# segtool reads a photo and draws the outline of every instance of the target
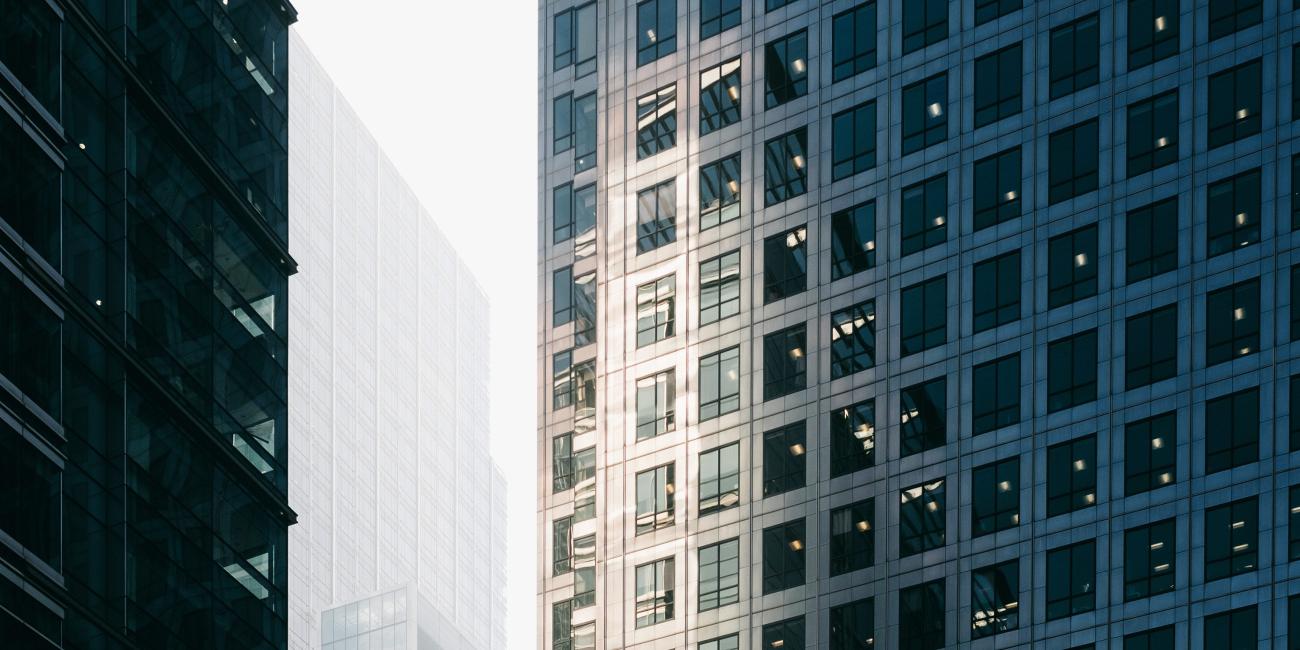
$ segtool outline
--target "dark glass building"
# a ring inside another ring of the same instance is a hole
[[[287,30],[297,14],[288,3],[274,0],[0,0],[0,646],[8,648],[282,648],[286,644],[284,539],[295,516],[286,499],[286,280],[296,267],[287,252]]]
[[[539,649],[805,650],[975,648],[1107,649],[1300,648],[1300,84],[1300,8],[1290,0],[544,0],[539,3],[539,429]]]

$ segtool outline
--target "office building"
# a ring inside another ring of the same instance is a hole
[[[0,441],[0,645],[14,648],[285,648],[286,530],[296,516],[287,504],[286,445],[287,278],[296,267],[287,250],[287,30],[297,14],[288,2],[276,0],[191,1],[0,0]]]
[[[1290,2],[1142,0],[1065,2],[894,0],[549,0],[539,3],[539,504],[538,647],[553,650],[628,648],[1124,648],[1300,647],[1300,482],[1300,276],[1300,158],[1296,137],[1300,114],[1300,13]]]
[[[290,341],[289,422],[296,434],[289,448],[289,498],[300,518],[289,534],[290,648],[322,648],[322,629],[333,620],[345,624],[330,633],[353,638],[364,626],[347,612],[362,612],[371,598],[409,584],[411,611],[419,596],[422,619],[449,621],[452,629],[405,648],[504,649],[505,515],[504,479],[489,455],[488,310],[487,298],[449,242],[296,32],[290,35],[289,222],[293,252],[302,270],[293,280],[290,316],[300,327]],[[343,618],[321,618],[324,610],[344,611]],[[465,643],[448,644],[457,634]]]

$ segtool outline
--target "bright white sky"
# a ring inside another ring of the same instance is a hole
[[[507,587],[509,648],[527,650],[535,649],[535,413],[536,353],[537,3],[533,0],[465,0],[292,0],[299,13],[298,31],[488,292],[491,310],[492,453],[509,481]]]

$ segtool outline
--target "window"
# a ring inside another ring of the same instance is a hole
[[[944,141],[947,137],[947,76],[941,73],[922,81],[911,84],[903,89],[902,104],[902,125],[903,131],[902,154],[905,155]],[[904,8],[919,4],[921,2],[909,2],[904,4]],[[936,0],[923,0],[928,4]],[[939,0],[940,5],[946,4]]]
[[[1088,541],[1049,551],[1046,557],[1047,571],[1046,588],[1046,616],[1049,621],[1093,610],[1095,606],[1096,553],[1095,542]]]
[[[1209,76],[1208,145],[1213,148],[1260,132],[1261,124],[1262,97],[1261,93],[1262,69],[1260,59]]]
[[[636,587],[635,600],[636,629],[673,619],[674,615],[674,560],[670,557],[636,567],[635,572]]]
[[[1048,413],[1076,406],[1095,400],[1097,395],[1097,334],[1095,329],[1048,343]]]
[[[553,355],[553,410],[557,411],[573,405],[575,389],[573,373],[572,350],[566,350]]]
[[[552,610],[552,650],[573,650],[574,645],[574,632],[572,624],[572,616],[573,604],[570,599],[553,603]]]
[[[1213,473],[1257,461],[1259,457],[1259,404],[1258,389],[1249,389],[1210,400],[1205,403],[1206,415],[1205,425],[1206,437],[1206,474]]]
[[[1178,128],[1179,124],[1178,93],[1176,89],[1128,106],[1127,113],[1127,176],[1132,177],[1162,166],[1174,163],[1178,160]]]
[[[916,485],[901,492],[899,536],[900,534],[900,558],[942,547],[945,543],[946,530],[945,499],[945,488],[943,478],[932,482]]]
[[[1287,615],[1288,623],[1287,639],[1288,638],[1287,650],[1300,650],[1300,595],[1292,596],[1288,599],[1288,611]]]
[[[805,623],[803,615],[774,623],[764,625],[762,629],[762,648],[766,649],[789,648],[805,648]]]
[[[573,551],[572,528],[573,521],[571,515],[553,520],[553,575],[560,575],[568,572],[572,569]]]
[[[1125,429],[1125,494],[1129,496],[1172,484],[1176,479],[1177,422],[1175,412],[1170,412],[1127,423]]]
[[[595,183],[574,190],[572,183],[566,183],[554,188],[553,197],[554,243],[558,244],[573,238],[582,236],[594,230],[596,218],[596,198]]]
[[[805,388],[807,364],[806,328],[804,323],[764,336],[764,385],[763,396],[765,401],[787,395]]]
[[[790,4],[796,0],[765,0],[765,11],[770,12]]]
[[[832,280],[837,280],[874,267],[876,262],[875,245],[875,201],[868,201],[833,214],[831,227],[832,247],[832,257],[831,270]]]
[[[830,575],[835,576],[868,567],[874,565],[874,499],[866,499],[850,505],[834,509],[830,512]]]
[[[574,147],[576,120],[574,113],[574,102],[572,93],[566,93],[557,97],[553,101],[553,154],[557,156],[561,153]]]
[[[1290,270],[1290,303],[1289,307],[1290,317],[1290,339],[1292,342],[1300,340],[1300,265],[1293,265]]]
[[[677,89],[675,83],[637,98],[637,160],[645,159],[657,153],[674,147],[676,142],[677,119],[676,115],[677,109],[676,99]]]
[[[877,4],[873,1],[863,3],[854,8],[835,15],[832,22],[832,82],[838,82],[875,67],[877,63]]]
[[[830,608],[830,650],[869,650],[875,647],[874,628],[874,598],[866,598]]]
[[[1054,204],[1096,190],[1098,185],[1098,122],[1095,118],[1083,123],[1057,131],[1049,136],[1049,203]]]
[[[874,100],[865,102],[833,116],[832,125],[833,140],[832,147],[832,180],[840,180],[875,167],[876,163],[876,104]]]
[[[575,173],[594,168],[596,161],[597,139],[597,126],[596,93],[593,92],[573,100],[573,146],[575,153]]]
[[[903,356],[923,351],[943,344],[946,340],[947,298],[945,275],[904,288],[901,294],[902,309],[901,344]]]
[[[700,453],[699,511],[701,516],[738,505],[740,492],[739,475],[739,443],[734,443]]]
[[[1125,387],[1129,390],[1173,377],[1177,369],[1177,342],[1178,322],[1175,304],[1130,317],[1126,321],[1125,350]]]
[[[62,537],[63,470],[55,460],[58,456],[45,445],[24,437],[16,423],[6,419],[0,422],[0,468],[0,525],[1,530],[22,546],[27,562],[35,558],[57,573],[62,567]],[[21,313],[21,318],[30,320],[34,314],[28,310],[45,308],[36,306],[37,299],[29,294],[23,302],[21,312],[14,310],[7,314],[6,323],[16,323],[13,319]],[[7,594],[9,606],[13,604],[12,595]],[[7,281],[18,281],[10,276]],[[18,645],[27,645],[19,640]]]
[[[1255,496],[1208,509],[1205,515],[1205,578],[1207,582],[1252,571],[1256,568],[1258,551],[1258,504]]]
[[[803,195],[807,189],[807,174],[805,154],[807,147],[806,128],[802,127],[766,142],[765,147],[765,206],[771,206],[796,196]]]
[[[737,346],[700,358],[700,422],[705,421],[739,410],[739,347]]]
[[[899,640],[900,650],[937,650],[944,647],[946,639],[945,628],[945,594],[944,583],[941,579],[899,590]]]
[[[1126,220],[1126,254],[1127,282],[1131,283],[1174,270],[1178,262],[1178,197],[1174,196],[1127,212]]]
[[[1174,635],[1175,629],[1173,625],[1163,627],[1131,634],[1124,636],[1123,650],[1175,650]]]
[[[641,347],[673,336],[675,332],[675,273],[637,287],[637,346]]]
[[[700,643],[697,650],[740,650],[738,633],[701,642]]]
[[[574,287],[572,266],[567,266],[553,272],[553,326],[557,327],[572,322],[573,318],[574,297],[573,293]]]
[[[905,388],[900,392],[901,450],[903,457],[939,447],[946,443],[946,378],[941,377]]]
[[[834,411],[830,415],[831,447],[831,476],[836,477],[858,471],[874,465],[874,399],[868,399]]]
[[[978,537],[1018,526],[1020,521],[1019,514],[1019,490],[1020,480],[1019,457],[1014,457],[984,465],[974,469],[972,475],[972,536]]]
[[[973,328],[976,333],[1018,320],[1020,316],[1020,252],[1015,251],[975,264],[973,271]]]
[[[1294,561],[1300,558],[1300,485],[1289,488],[1288,535],[1288,561]]]
[[[1204,625],[1204,648],[1220,648],[1226,650],[1250,650],[1258,647],[1257,607],[1253,605],[1205,617]]]
[[[579,609],[595,605],[595,568],[594,563],[589,566],[574,568],[574,596],[572,600],[574,609]]]
[[[738,539],[732,539],[717,544],[701,547],[699,551],[699,611],[710,610],[739,601],[740,561],[739,563],[740,544]]]
[[[1019,113],[1022,106],[1022,65],[1023,55],[1022,46],[1018,43],[976,59],[974,66],[975,83],[974,112],[974,123],[977,128]]]
[[[973,195],[974,203],[974,223],[976,231],[1021,216],[1021,153],[1018,147],[994,155],[975,162]]]
[[[1064,514],[1093,505],[1097,502],[1096,437],[1091,435],[1049,447],[1047,451],[1047,513],[1049,517]]]
[[[875,352],[875,318],[874,301],[869,300],[831,314],[831,378],[835,379],[847,376],[874,366]]]
[[[700,199],[701,231],[738,219],[740,215],[740,197],[741,165],[739,153],[700,167]]]
[[[1209,292],[1206,299],[1206,365],[1212,365],[1257,352],[1260,345],[1260,287],[1258,278]]]
[[[1300,119],[1300,82],[1300,51],[1300,46],[1293,46],[1292,51],[1292,120]],[[1293,169],[1296,160],[1293,156]]]
[[[770,109],[807,94],[808,87],[807,76],[807,30],[801,30],[767,44],[765,51],[766,108]]]
[[[1128,6],[1128,19],[1127,23],[1129,47],[1128,54],[1128,67],[1130,71],[1177,54],[1179,50],[1180,13],[1178,0],[1131,0]]]
[[[1289,381],[1289,407],[1288,411],[1290,442],[1289,451],[1300,451],[1300,375],[1293,375]]]
[[[806,447],[806,428],[803,420],[795,423],[764,433],[763,454],[763,496],[767,497],[803,487],[806,482],[806,463],[805,459]]]
[[[593,519],[595,515],[594,490],[595,468],[595,447],[593,446],[575,452],[572,457],[573,481],[575,488],[575,506],[574,519],[575,523]]]
[[[803,552],[806,541],[804,519],[798,519],[768,528],[763,531],[763,595],[769,594],[793,587],[803,585],[805,581],[805,556]]]
[[[647,0],[637,5],[637,65],[642,66],[673,53],[676,49],[677,9],[675,0]]]
[[[981,638],[1016,629],[1018,625],[1019,571],[1019,560],[1013,560],[972,571],[971,584],[971,621],[973,638]]]
[[[741,0],[702,0],[700,20],[700,38],[705,39],[730,29],[739,25],[742,17]]]
[[[1124,539],[1124,558],[1125,602],[1131,601],[1173,591],[1175,584],[1174,562],[1176,554],[1175,519],[1169,519],[1126,531]]]
[[[675,369],[670,369],[636,380],[636,401],[637,417],[636,432],[638,441],[652,438],[675,429]]]
[[[902,189],[902,254],[907,255],[946,242],[947,174],[944,173]]]
[[[1093,14],[1051,30],[1050,37],[1050,98],[1055,99],[1099,83],[1099,22],[1097,14]]]
[[[1262,2],[1258,0],[1209,0],[1209,38],[1213,40],[1260,23],[1262,19]]]
[[[595,1],[581,6],[557,13],[554,22],[555,45],[554,62],[554,70],[557,71],[576,64],[575,77],[582,77],[596,70],[597,8]]]
[[[737,314],[739,310],[740,296],[740,254],[738,250],[712,258],[701,263],[700,268],[701,297],[700,316],[701,325],[706,325]]]
[[[786,232],[767,238],[764,243],[764,286],[765,304],[803,292],[806,288],[806,270],[807,260],[806,243],[807,231],[805,226],[800,226]]]
[[[574,346],[581,346],[594,342],[596,335],[596,280],[595,271],[573,278],[571,298],[572,302],[572,321],[574,325]]]
[[[740,117],[740,89],[741,85],[740,70],[740,58],[738,57],[704,70],[701,74],[700,121],[700,135],[702,136],[739,121]]]
[[[1261,176],[1259,168],[1235,176],[1212,183],[1207,187],[1207,256],[1212,257],[1261,241]]]
[[[552,471],[553,479],[552,490],[554,494],[573,488],[574,468],[572,441],[572,433],[565,433],[552,438]]]
[[[671,179],[655,186],[638,192],[637,227],[637,246],[638,254],[650,251],[675,241],[676,185],[676,179]]]
[[[672,526],[674,522],[674,464],[669,464],[636,474],[636,534],[641,534]]]
[[[977,26],[1008,14],[1021,8],[1022,4],[1021,0],[975,0],[975,21]]]
[[[1016,353],[975,366],[972,371],[973,394],[972,403],[972,432],[977,435],[1014,424],[1020,420],[1020,355]]]
[[[945,39],[948,31],[948,3],[943,0],[913,0],[902,3],[903,33],[903,53],[907,54]]]

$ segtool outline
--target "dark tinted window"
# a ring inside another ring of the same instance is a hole
[[[806,128],[800,128],[766,142],[764,174],[765,190],[765,205],[770,206],[803,194],[807,191],[807,164],[806,155],[807,145]]]
[[[941,446],[946,443],[946,379],[942,377],[904,388],[900,393],[900,435],[901,453],[904,457]]]
[[[1258,503],[1256,498],[1252,497],[1207,509],[1205,515],[1205,578],[1207,582],[1255,570],[1258,559]]]
[[[554,243],[560,243],[576,237],[581,241],[575,243],[575,250],[579,249],[586,238],[582,236],[594,231],[596,216],[596,193],[594,184],[574,189],[572,183],[566,183],[555,188],[553,194]]]
[[[1262,21],[1262,0],[1209,0],[1209,36],[1211,40],[1226,36],[1244,28],[1258,24]]]
[[[947,74],[939,74],[903,88],[902,105],[902,121],[903,137],[901,147],[904,155],[944,141],[947,137]],[[920,3],[905,3],[905,7]],[[936,0],[923,0],[928,3]]]
[[[1016,147],[975,162],[973,167],[974,175],[973,199],[974,203],[974,228],[978,230],[1021,216],[1022,173],[1020,148]]]
[[[946,39],[948,30],[948,3],[943,0],[916,0],[902,3],[903,37],[903,53],[906,54]]]
[[[1053,29],[1050,34],[1050,97],[1055,99],[1099,83],[1099,22],[1097,13]]]
[[[902,229],[902,254],[907,255],[944,242],[947,238],[947,174],[944,173],[902,189],[901,195]]]
[[[1173,270],[1178,264],[1178,197],[1174,196],[1128,212],[1126,218],[1126,258],[1127,282],[1131,283]]]
[[[831,314],[831,378],[835,379],[859,372],[875,365],[875,316],[874,301],[869,300]]]
[[[974,64],[975,85],[974,110],[974,123],[977,128],[1021,112],[1022,104],[1022,67],[1023,53],[1021,45],[1018,43],[977,59]]]
[[[1176,533],[1174,519],[1168,519],[1148,525],[1127,530],[1124,536],[1124,571],[1125,593],[1124,598],[1126,602],[1173,591],[1175,584]]]
[[[1213,473],[1257,461],[1259,457],[1259,398],[1257,389],[1249,389],[1210,400],[1205,403],[1206,457],[1206,473]]]
[[[805,581],[805,546],[807,541],[805,533],[805,524],[803,518],[768,528],[763,531],[763,561],[762,566],[763,594],[769,594],[793,587],[803,585]],[[792,647],[802,647],[802,638],[798,644]]]
[[[874,598],[867,598],[832,607],[830,611],[830,650],[869,650],[875,647],[874,624]]]
[[[1047,572],[1046,585],[1046,617],[1049,621],[1089,611],[1095,610],[1096,590],[1096,553],[1095,542],[1088,541],[1050,551],[1046,555]]]
[[[764,433],[763,452],[763,497],[771,496],[802,487],[806,484],[806,438],[805,423],[801,421]]]
[[[1256,606],[1252,605],[1206,617],[1204,623],[1204,639],[1206,648],[1220,648],[1226,650],[1251,650],[1258,647],[1258,618]]]
[[[737,26],[740,24],[742,15],[741,10],[741,0],[702,0],[700,18],[700,39],[707,38]]]
[[[1131,317],[1126,320],[1125,335],[1125,388],[1129,390],[1173,377],[1177,370],[1177,340],[1178,324],[1176,306],[1170,305]]]
[[[945,628],[945,594],[944,581],[941,579],[899,590],[899,645],[902,650],[936,650],[944,647],[946,639]]]
[[[1054,412],[1095,400],[1097,396],[1097,334],[1095,329],[1048,343],[1048,412]]]
[[[807,360],[806,329],[804,323],[764,336],[764,364],[763,368],[764,388],[764,400],[774,399],[805,388],[806,384]]]
[[[807,233],[805,225],[768,238],[764,242],[764,288],[765,304],[805,291],[807,283],[806,267],[807,263],[806,241]]]
[[[1020,361],[1018,353],[974,366],[972,370],[972,431],[976,435],[1014,424],[1020,420]]]
[[[1133,70],[1179,53],[1180,9],[1178,0],[1131,0],[1128,4],[1128,69]]]
[[[875,67],[877,60],[877,6],[875,2],[866,2],[854,8],[835,15],[832,21],[832,74],[833,82],[838,82]]]
[[[973,326],[976,333],[1020,319],[1020,252],[1014,251],[1003,255],[977,263],[973,270]]]
[[[972,638],[981,638],[1018,628],[1019,580],[1019,560],[1012,560],[995,565],[973,570],[971,578],[971,616]]]
[[[765,49],[765,72],[766,92],[765,106],[769,109],[805,95],[808,89],[807,72],[808,63],[807,40],[807,31],[801,30],[782,38],[768,43]]]
[[[1174,411],[1127,423],[1125,430],[1125,494],[1129,496],[1172,484],[1176,481],[1177,420]]]
[[[674,84],[637,98],[637,159],[641,160],[664,150],[673,148],[676,142],[677,120],[676,85]]]
[[[1293,561],[1300,559],[1300,485],[1290,487],[1288,502],[1288,560]]]
[[[805,647],[805,624],[803,615],[775,623],[764,625],[762,629],[762,648],[796,648]],[[774,0],[768,0],[770,5]]]
[[[1021,8],[1022,4],[1022,0],[975,0],[975,17],[976,25],[980,25],[989,21],[1010,13]]]
[[[1259,59],[1212,75],[1209,79],[1208,139],[1211,149],[1260,132],[1262,101],[1261,85],[1262,81],[1262,66]]]
[[[1095,119],[1057,131],[1049,136],[1049,202],[1053,204],[1095,190],[1098,185],[1098,121]]]
[[[1260,287],[1258,278],[1209,292],[1206,299],[1206,364],[1211,365],[1258,352],[1260,344]]]
[[[1131,177],[1178,161],[1178,91],[1174,90],[1130,105],[1127,110],[1127,176]]]
[[[1019,509],[1020,496],[1019,461],[1018,456],[974,468],[972,475],[972,536],[976,537],[1015,527],[1020,524]]]
[[[836,280],[874,267],[876,262],[875,201],[869,201],[832,214],[831,224],[832,228],[831,267],[832,280]]]
[[[1207,191],[1207,256],[1219,255],[1261,241],[1261,174],[1259,168],[1209,184]]]
[[[677,21],[676,0],[647,0],[637,5],[637,66],[645,65],[674,52],[676,48],[676,35]]]
[[[830,575],[835,576],[874,565],[874,499],[867,499],[853,504],[832,510],[830,514]]]
[[[873,398],[831,411],[830,418],[831,444],[831,476],[835,477],[861,470],[874,465],[874,427],[875,415]]]
[[[741,84],[740,69],[740,58],[735,58],[705,70],[701,73],[700,110],[700,135],[704,135],[739,121],[740,117]]]
[[[834,115],[832,121],[832,180],[840,180],[876,166],[876,101],[867,101],[853,108]]]
[[[904,355],[920,352],[942,344],[946,341],[947,302],[946,287],[946,276],[941,276],[906,288],[902,290],[901,347]]]
[[[1081,438],[1051,446],[1047,451],[1047,516],[1055,516],[1095,505],[1097,500],[1096,436],[1086,436]]]
[[[944,480],[940,479],[932,482],[921,484],[902,490],[900,506],[899,547],[900,558],[941,547],[945,544],[946,531],[945,490]]]
[[[740,296],[740,251],[732,251],[700,263],[700,325],[706,325],[737,314],[739,310]]]
[[[741,176],[741,165],[739,153],[700,167],[700,208],[701,230],[705,230],[740,218]]]
[[[1048,242],[1048,306],[1053,308],[1096,295],[1098,287],[1098,228],[1093,225],[1054,237]]]
[[[1155,629],[1139,632],[1124,636],[1123,650],[1175,650],[1174,640],[1175,632],[1175,627],[1171,625]]]

